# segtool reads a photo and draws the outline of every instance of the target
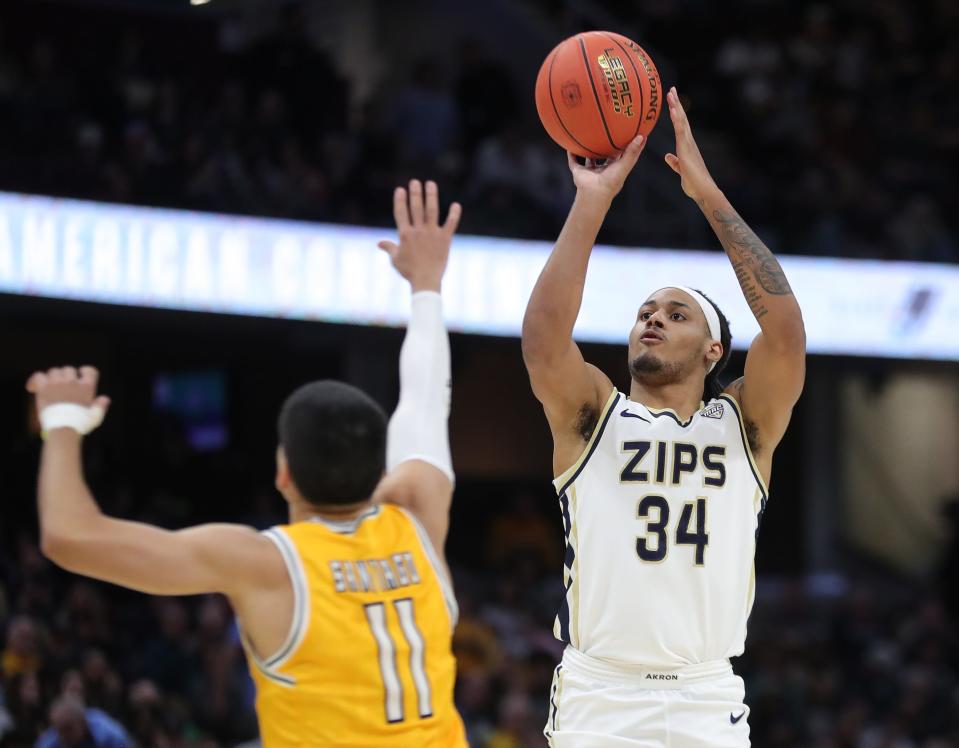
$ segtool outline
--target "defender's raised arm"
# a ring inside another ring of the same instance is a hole
[[[448,529],[454,477],[449,445],[448,426],[451,392],[450,352],[449,337],[442,314],[441,283],[447,266],[450,248],[462,211],[459,203],[452,204],[445,222],[440,224],[439,192],[436,182],[428,181],[424,185],[418,180],[411,180],[408,191],[401,187],[394,191],[394,214],[400,242],[382,241],[378,246],[389,254],[393,266],[411,286],[411,315],[400,354],[400,399],[389,423],[387,446],[387,475],[376,490],[375,501],[399,504],[410,510],[423,525],[436,549],[442,554]]]
[[[584,442],[588,440],[603,404],[613,388],[610,379],[596,368],[586,363],[571,336],[581,305],[589,257],[601,226],[614,198],[620,190],[643,150],[646,141],[640,136],[631,142],[623,156],[602,166],[580,165],[568,154],[569,164],[577,191],[570,213],[551,254],[535,285],[525,313],[522,332],[522,351],[534,393],[543,405],[554,439],[554,469],[557,474],[566,469],[578,456]]]

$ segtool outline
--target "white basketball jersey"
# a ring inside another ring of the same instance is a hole
[[[728,394],[709,402],[683,424],[672,410],[652,410],[614,390],[580,459],[555,481],[566,535],[565,596],[553,630],[556,637],[588,655],[624,664],[675,667],[741,655],[754,596],[754,557],[756,533],[768,494],[750,453],[738,403]]]

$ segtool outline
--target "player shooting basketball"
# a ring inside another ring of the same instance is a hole
[[[304,385],[286,400],[279,417],[276,487],[289,504],[290,524],[261,533],[241,525],[211,524],[173,532],[103,515],[85,482],[81,462],[82,436],[97,426],[109,402],[97,393],[97,370],[62,368],[34,374],[28,382],[46,433],[39,482],[39,512],[43,553],[70,571],[155,595],[226,594],[237,613],[257,690],[257,709],[264,746],[466,746],[463,726],[453,706],[455,667],[450,645],[457,612],[445,562],[440,559],[447,533],[453,480],[447,433],[450,390],[449,342],[441,314],[440,287],[461,208],[455,203],[441,226],[437,185],[415,181],[394,195],[394,215],[401,240],[380,244],[412,289],[412,313],[400,357],[400,401],[388,425],[380,407],[360,390],[340,382],[322,381]]]
[[[728,659],[742,653],[754,591],[755,536],[766,500],[774,450],[784,434],[804,382],[805,335],[801,311],[776,258],[743,221],[709,175],[675,89],[666,100],[676,137],[676,153],[665,156],[668,165],[681,177],[682,190],[699,205],[726,252],[761,331],[749,347],[744,376],[724,388],[717,380],[730,356],[730,326],[721,311],[704,294],[681,285],[655,289],[641,302],[628,342],[629,394],[620,393],[607,375],[586,362],[571,336],[581,302],[590,253],[607,211],[646,144],[638,137],[620,158],[600,167],[569,161],[577,191],[569,216],[529,301],[523,325],[523,352],[534,392],[543,405],[554,440],[553,465],[566,534],[565,597],[555,625],[555,635],[567,644],[562,663],[555,672],[545,733],[553,746],[731,746],[750,744],[742,679],[734,675]]]

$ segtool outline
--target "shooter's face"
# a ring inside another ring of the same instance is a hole
[[[644,385],[659,386],[682,380],[694,374],[705,376],[711,340],[705,316],[694,299],[686,292],[673,288],[664,288],[653,294],[639,309],[636,322],[630,333],[628,358],[631,377]]]

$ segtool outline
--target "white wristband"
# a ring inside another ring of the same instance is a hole
[[[102,423],[105,413],[103,408],[95,405],[85,406],[75,403],[56,403],[45,407],[39,414],[40,423],[44,435],[57,428],[70,428],[82,435],[86,435],[96,429]]]

